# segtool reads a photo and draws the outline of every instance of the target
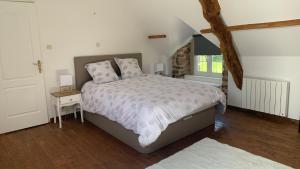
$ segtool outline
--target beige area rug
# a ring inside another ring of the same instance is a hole
[[[154,165],[147,168],[148,169],[292,169],[289,167],[284,165],[256,155],[252,154],[240,149],[224,144],[218,142],[209,138],[205,138],[189,147],[169,157]]]

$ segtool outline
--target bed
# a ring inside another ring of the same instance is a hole
[[[214,125],[216,108],[221,106],[216,102],[215,102],[201,107],[167,126],[155,140],[155,141],[148,145],[141,145],[141,142],[139,142],[139,135],[134,132],[123,125],[104,116],[91,111],[85,111],[85,119],[92,123],[123,142],[136,150],[141,153],[150,153],[156,151],[156,150],[184,137],[200,130]],[[111,55],[91,56],[75,57],[74,60],[75,72],[76,88],[81,91],[85,84],[89,84],[92,79],[84,67],[87,64],[106,60],[110,60],[114,69],[118,75],[120,75],[120,71],[113,58],[115,57],[122,58],[136,58],[138,61],[141,68],[142,66],[142,55],[138,53],[132,54],[121,54]],[[151,79],[151,77],[144,77]],[[152,77],[158,79],[158,77]],[[108,87],[110,85],[105,85]],[[173,79],[169,79],[170,81]]]

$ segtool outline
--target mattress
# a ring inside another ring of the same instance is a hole
[[[171,78],[155,75],[144,75],[139,77],[102,84],[96,84],[91,81],[87,82],[82,88],[83,105],[84,111],[91,112],[104,116],[110,120],[118,123],[128,130],[132,130],[135,134],[139,135],[138,140],[141,146],[148,146],[157,140],[160,135],[169,125],[210,105],[217,103],[218,111],[223,112],[225,109],[226,102],[225,97],[221,90],[215,87],[195,82]]]

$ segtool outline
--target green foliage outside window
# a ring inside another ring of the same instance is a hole
[[[212,72],[210,73],[221,74],[223,71],[223,56],[221,55],[210,55],[212,56],[205,55],[202,55],[198,56],[198,71],[200,72],[207,73]],[[211,70],[208,69],[211,68]],[[212,65],[209,65],[210,64]]]
[[[200,73],[201,72],[207,72],[208,70],[208,60],[207,56],[199,56],[199,60],[198,65]]]
[[[215,55],[213,56],[212,57],[212,73],[222,73],[223,69],[223,57],[220,55]]]

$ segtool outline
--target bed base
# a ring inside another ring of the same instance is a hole
[[[162,133],[156,141],[147,147],[143,147],[139,145],[138,139],[138,135],[131,131],[126,129],[121,125],[106,118],[106,117],[93,113],[85,112],[85,119],[118,139],[124,143],[128,145],[137,151],[144,154],[153,152],[167,145],[187,136],[207,127],[214,125],[215,121],[215,108],[214,106],[207,109],[201,111],[192,115],[186,117],[168,126],[168,128],[164,131]]]

